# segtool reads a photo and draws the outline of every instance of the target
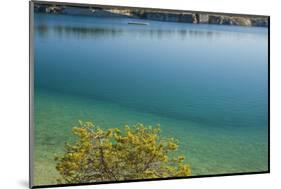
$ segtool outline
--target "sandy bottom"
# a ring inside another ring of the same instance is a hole
[[[63,152],[64,142],[72,139],[71,128],[77,125],[78,120],[93,121],[102,128],[121,127],[126,124],[143,123],[149,125],[161,124],[162,136],[173,137],[179,139],[180,143],[178,154],[182,154],[186,156],[186,162],[190,164],[192,169],[192,175],[210,175],[226,173],[255,172],[262,171],[266,171],[268,167],[268,158],[267,127],[261,128],[252,127],[246,128],[240,128],[217,126],[203,124],[199,122],[191,122],[183,120],[178,120],[166,117],[140,112],[112,103],[65,94],[46,91],[37,91],[35,95],[35,128],[34,132],[35,136],[34,153],[34,185],[45,185],[56,184],[56,179],[59,176],[55,168],[54,156]]]

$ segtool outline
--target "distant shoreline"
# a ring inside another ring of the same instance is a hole
[[[196,24],[201,24],[224,25],[242,26],[255,27],[268,27],[268,17],[259,16],[227,15],[211,13],[199,13],[183,11],[150,10],[146,9],[136,8],[112,8],[90,7],[78,7],[73,6],[41,4],[35,3],[34,7],[34,11],[44,13],[59,14],[88,16],[105,17],[119,17],[134,18],[151,20],[169,22],[189,23]]]

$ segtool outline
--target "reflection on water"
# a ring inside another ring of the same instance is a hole
[[[112,37],[116,37],[125,34],[135,34],[144,36],[157,37],[159,38],[173,36],[179,36],[183,38],[187,36],[198,37],[205,37],[210,38],[214,35],[218,36],[221,32],[213,31],[188,30],[186,29],[165,29],[149,28],[142,29],[136,28],[132,29],[112,28],[93,27],[89,27],[71,26],[57,25],[50,27],[46,25],[42,24],[35,27],[35,30],[43,37],[48,35],[48,32],[52,32],[59,36],[64,36],[71,37],[71,36],[79,38],[89,38],[108,37],[108,36]]]
[[[40,26],[36,26],[36,30],[41,37],[42,37],[46,36],[49,30],[49,26],[48,28],[47,25],[38,25]]]

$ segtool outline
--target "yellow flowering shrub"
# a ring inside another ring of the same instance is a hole
[[[110,181],[144,179],[157,178],[174,177],[187,176],[191,175],[190,167],[184,163],[184,156],[174,157],[169,156],[171,152],[177,150],[178,146],[178,141],[172,138],[160,138],[160,127],[147,127],[142,124],[138,124],[131,126],[126,126],[122,131],[116,128],[104,130],[96,126],[91,122],[85,122],[79,121],[79,126],[73,128],[72,133],[77,136],[77,140],[71,144],[67,143],[65,147],[65,154],[55,157],[57,163],[56,168],[61,176],[57,183],[84,183]]]

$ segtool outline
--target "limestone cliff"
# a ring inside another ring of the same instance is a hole
[[[189,23],[200,24],[207,24],[230,25],[245,26],[249,26],[268,27],[268,17],[264,16],[253,16],[237,15],[223,14],[207,13],[203,13],[183,11],[178,11],[156,10],[152,9],[130,8],[112,8],[90,7],[77,7],[71,6],[49,5],[44,5],[36,4],[34,10],[37,12],[54,13],[58,13],[76,15],[98,16],[115,17],[127,17],[144,19],[160,21],[173,22]]]

